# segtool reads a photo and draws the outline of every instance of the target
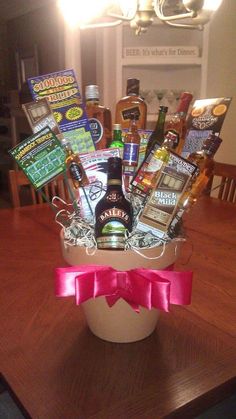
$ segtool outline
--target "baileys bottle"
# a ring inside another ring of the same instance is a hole
[[[124,250],[125,246],[125,238],[127,229],[130,232],[132,228],[132,208],[130,203],[124,196],[122,188],[122,159],[118,157],[112,157],[108,159],[108,177],[106,194],[104,196],[97,204],[95,210],[96,223],[95,224],[95,236],[98,249],[115,250]]]

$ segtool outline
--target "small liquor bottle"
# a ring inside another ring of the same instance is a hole
[[[155,187],[156,184],[162,169],[165,164],[169,161],[170,151],[172,144],[172,137],[169,132],[165,138],[163,145],[161,147],[153,149],[152,151],[144,161],[139,169],[135,175],[131,183],[132,185],[133,193],[137,193],[137,189],[142,192],[141,196],[142,195],[146,197],[150,192],[151,188]]]
[[[127,166],[136,167],[138,164],[139,154],[140,140],[140,136],[138,132],[137,121],[136,123],[137,117],[136,113],[130,116],[131,117],[129,129],[124,138],[124,143],[123,162],[123,166]]]
[[[89,184],[89,181],[86,174],[79,157],[79,155],[74,153],[71,147],[71,145],[69,141],[65,139],[61,139],[61,143],[64,149],[66,156],[65,162],[74,186],[77,190],[80,186],[81,187],[85,186]]]
[[[99,90],[97,85],[87,85],[85,89],[86,107],[85,107],[89,122],[92,137],[96,149],[102,149],[107,148],[111,141],[112,135],[112,123],[111,110],[99,104]]]
[[[122,132],[121,125],[119,124],[113,124],[113,138],[111,144],[110,143],[109,148],[124,148],[124,143],[122,139]]]
[[[130,122],[130,118],[132,114],[136,114],[138,117],[137,125],[139,129],[146,129],[147,110],[147,106],[144,100],[139,94],[139,80],[134,78],[129,78],[127,82],[126,96],[122,98],[117,102],[115,115],[115,119],[116,123],[120,123],[122,128],[122,129],[129,128]]]
[[[185,92],[183,92],[180,97],[178,107],[176,111],[170,118],[166,125],[166,131],[171,131],[178,135],[176,135],[176,140],[173,149],[177,154],[181,154],[184,144],[187,129],[186,128],[186,118],[189,107],[193,97],[191,93]]]
[[[146,150],[146,154],[145,154],[147,157],[150,152],[155,146],[157,144],[161,145],[164,141],[165,126],[165,122],[166,114],[168,110],[168,107],[162,106],[160,106],[159,109],[158,119],[154,130],[150,136]]]
[[[201,150],[197,152],[190,154],[188,160],[197,165],[199,169],[199,174],[196,178],[191,187],[190,191],[187,191],[185,195],[181,200],[183,204],[184,208],[188,208],[192,206],[196,201],[206,187],[209,180],[214,170],[214,156],[220,145],[222,141],[222,139],[214,134],[210,134],[210,135],[204,143]]]
[[[100,249],[115,250],[124,250],[125,246],[125,235],[127,230],[131,232],[132,226],[132,211],[131,204],[125,199],[122,188],[122,160],[118,157],[112,157],[108,159],[108,175],[107,190],[105,196],[100,200],[96,206],[95,211],[96,222],[95,223],[95,236],[97,243],[97,247]]]

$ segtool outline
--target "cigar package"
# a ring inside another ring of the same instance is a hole
[[[175,214],[179,201],[184,193],[191,183],[192,178],[197,174],[198,170],[197,166],[176,154],[172,152],[170,152],[169,162],[165,165],[161,172],[157,183],[155,187],[152,191],[138,219],[136,227],[137,230],[145,232],[151,231],[155,235],[161,238],[165,236],[168,231],[169,226]]]
[[[49,126],[52,131],[57,135],[60,134],[59,127],[54,117],[54,115],[47,98],[42,98],[42,99],[23,104],[22,108],[25,114],[32,129],[33,133],[35,133],[39,131],[47,126]]]

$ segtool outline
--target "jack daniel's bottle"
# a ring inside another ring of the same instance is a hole
[[[72,149],[71,145],[69,141],[65,139],[61,139],[61,143],[64,149],[66,157],[65,160],[66,166],[69,172],[74,188],[77,189],[81,187],[85,186],[89,184],[89,181],[85,171],[79,157],[79,155],[74,153]]]
[[[117,123],[121,124],[122,129],[128,129],[130,125],[130,121],[131,115],[137,115],[138,119],[137,120],[137,125],[138,129],[146,129],[147,110],[147,106],[143,98],[139,94],[139,85],[140,83],[138,79],[132,78],[128,78],[127,83],[126,96],[120,99],[116,105],[115,119]]]
[[[95,224],[95,237],[97,242],[97,246],[99,249],[114,250],[124,250],[125,246],[125,236],[126,230],[131,231],[132,227],[132,211],[131,204],[125,199],[122,188],[122,160],[118,157],[112,157],[108,159],[108,175],[107,190],[105,196],[97,203],[95,210],[96,223]]]

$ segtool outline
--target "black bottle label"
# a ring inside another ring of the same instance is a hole
[[[138,106],[134,107],[126,109],[123,110],[122,113],[123,120],[132,119],[130,118],[134,116],[134,115],[138,117],[136,118],[139,119],[140,115],[140,110]]]
[[[83,173],[80,167],[76,162],[72,162],[69,167],[70,174],[72,178],[73,179],[80,182],[81,181],[83,177]]]

